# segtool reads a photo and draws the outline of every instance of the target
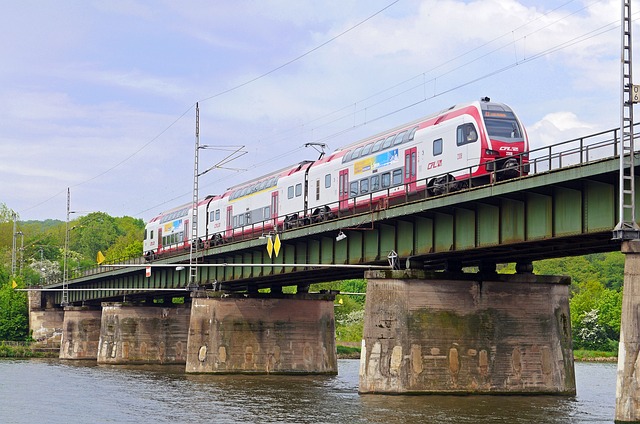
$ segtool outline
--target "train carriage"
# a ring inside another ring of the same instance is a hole
[[[204,248],[228,241],[291,228],[330,219],[347,211],[351,212],[395,201],[417,193],[432,196],[472,186],[526,174],[528,170],[528,137],[520,121],[508,106],[484,98],[479,101],[454,106],[440,112],[354,143],[316,161],[305,161],[231,188],[221,196],[209,196],[198,204],[198,238]],[[145,232],[144,251],[148,257],[190,247],[189,204],[163,213],[148,222]]]

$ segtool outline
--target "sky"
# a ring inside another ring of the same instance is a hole
[[[0,203],[17,212],[20,220],[67,219],[67,188],[70,193],[70,219],[98,210],[113,216],[130,216],[147,220],[162,211],[191,202],[194,179],[196,102],[199,106],[200,144],[211,148],[199,150],[199,171],[215,168],[199,178],[199,196],[223,193],[228,187],[319,155],[308,143],[326,143],[328,151],[454,105],[487,97],[511,106],[527,128],[532,149],[620,126],[620,1],[438,0],[344,0],[307,2],[294,0],[187,0],[181,1],[103,0],[0,1]],[[236,149],[246,153],[222,167],[215,167]],[[640,18],[640,4],[633,2],[632,18]],[[637,21],[632,34],[640,34]]]

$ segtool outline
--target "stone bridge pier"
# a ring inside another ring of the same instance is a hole
[[[623,295],[620,338],[618,356],[618,362],[616,396],[615,423],[627,422],[640,423],[640,317],[640,239],[622,242],[622,251],[625,255]]]
[[[337,358],[335,342],[334,301],[335,293],[310,294],[302,293],[292,295],[279,293],[259,294],[225,294],[221,292],[204,291],[193,293],[186,366],[187,373],[242,373],[265,374],[337,374]]]
[[[360,393],[403,394],[549,394],[574,395],[576,391],[569,309],[569,279],[565,277],[539,276],[531,274],[502,275],[498,274],[428,273],[421,271],[368,271],[364,331],[361,354],[359,388]]]
[[[191,310],[188,304],[167,305],[161,304],[135,304],[115,302],[104,302],[102,308],[100,335],[97,356],[98,364],[184,364],[186,360],[187,337]]]

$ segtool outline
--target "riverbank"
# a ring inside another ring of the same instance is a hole
[[[617,362],[617,352],[592,351],[588,350],[574,350],[574,360],[584,362]]]
[[[4,341],[0,343],[0,358],[55,358],[59,357],[59,349],[49,349],[37,348],[28,342],[10,342]]]
[[[0,358],[55,358],[59,357],[59,349],[45,349],[33,347],[31,343],[25,342],[0,342]],[[574,360],[581,362],[617,362],[617,357],[615,352],[607,352],[580,350],[574,350]],[[347,343],[350,345],[337,344],[337,355],[338,359],[360,359],[360,347],[353,346],[357,343]]]

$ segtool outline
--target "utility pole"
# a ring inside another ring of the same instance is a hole
[[[220,146],[218,147],[200,144],[199,118],[199,104],[196,103],[195,149],[192,209],[192,220],[191,243],[189,259],[189,281],[187,287],[194,289],[198,288],[197,277],[197,257],[199,240],[198,239],[198,225],[199,177],[215,169],[229,169],[238,171],[241,169],[225,168],[225,165],[247,153],[243,150],[244,146],[239,147],[231,146]],[[230,152],[227,156],[201,173],[199,170],[199,151],[203,149],[215,149]]]
[[[635,159],[634,136],[633,104],[640,102],[640,86],[632,86],[632,35],[631,0],[623,0],[621,22],[621,105],[619,141],[619,221],[613,231],[613,238],[620,240],[631,240],[640,238],[640,228],[636,222],[635,213],[635,186],[634,165]]]
[[[12,258],[11,273],[13,277],[16,273],[16,251],[17,247],[16,245],[17,223],[17,214],[14,212],[12,216],[13,217],[12,246]]]
[[[198,186],[199,174],[199,152],[200,148],[199,131],[199,105],[197,102],[196,105],[195,145],[194,174],[193,189],[192,208],[191,237],[189,261],[189,280],[188,287],[193,289],[197,288],[197,267],[193,266],[197,261],[198,240],[197,236],[198,220],[198,208],[199,190]]]
[[[62,293],[61,306],[68,306],[68,277],[67,273],[68,263],[69,235],[69,231],[70,201],[70,190],[68,187],[67,192],[67,207],[66,214],[65,237],[64,255],[63,266],[63,278]]]

